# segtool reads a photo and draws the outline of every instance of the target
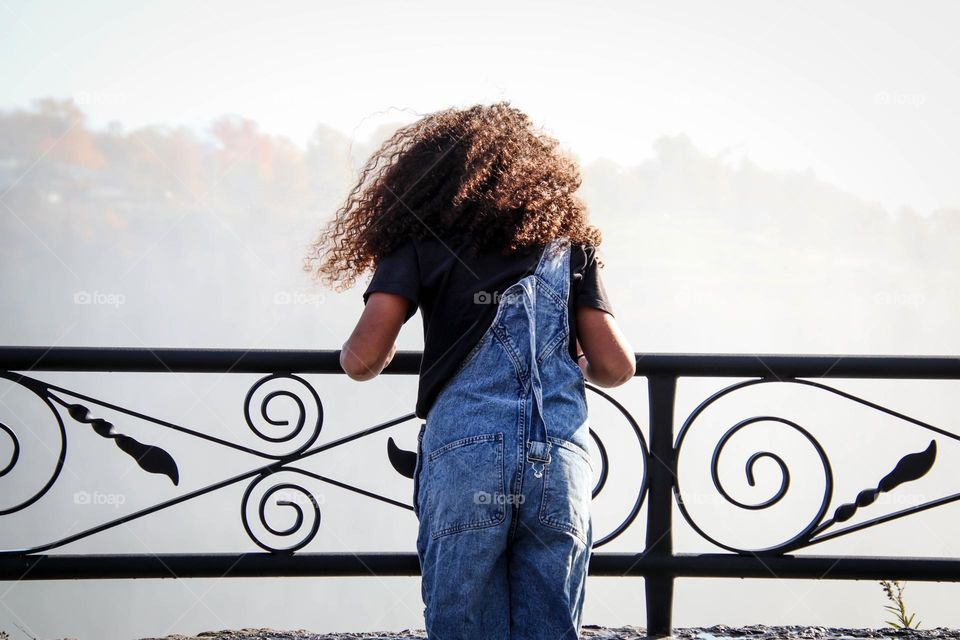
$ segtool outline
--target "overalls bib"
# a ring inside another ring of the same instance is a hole
[[[583,373],[569,353],[568,301],[570,293],[570,245],[565,237],[549,242],[535,270],[492,299],[499,306],[492,323],[439,394],[420,429],[414,483],[414,507],[419,520],[417,548],[421,566],[425,622],[430,640],[572,640],[578,638],[593,531],[590,507],[594,471],[588,450],[589,432]]]

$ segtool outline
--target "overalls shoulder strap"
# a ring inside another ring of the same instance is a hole
[[[500,328],[513,338],[512,342],[517,349],[521,366],[521,377],[525,384],[525,391],[533,394],[533,401],[529,441],[527,445],[527,459],[533,466],[536,477],[542,477],[543,465],[549,464],[551,445],[547,437],[549,432],[543,402],[542,361],[560,348],[564,348],[569,339],[568,317],[567,313],[570,284],[570,243],[566,237],[558,237],[549,242],[544,249],[535,272],[512,285],[504,294],[510,307],[499,319]]]

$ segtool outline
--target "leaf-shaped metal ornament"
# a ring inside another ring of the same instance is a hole
[[[159,447],[144,444],[129,436],[117,433],[112,423],[100,418],[89,419],[89,409],[85,406],[78,404],[65,405],[69,414],[74,420],[91,425],[94,431],[100,436],[113,439],[118,447],[133,458],[142,469],[151,473],[163,474],[170,478],[174,485],[179,485],[179,472],[175,461],[171,455]]]
[[[387,443],[387,450],[389,461],[396,471],[407,478],[413,478],[416,465],[417,453],[399,448],[391,436]]]
[[[859,508],[872,504],[881,493],[890,491],[901,484],[918,479],[927,473],[933,466],[936,455],[936,440],[931,440],[929,445],[924,451],[908,454],[902,458],[891,472],[881,479],[876,488],[862,491],[858,494],[854,503],[846,503],[837,508],[832,519],[833,522],[842,522],[850,519]]]
[[[163,474],[169,477],[174,485],[178,485],[179,481],[178,467],[171,455],[164,450],[156,446],[143,444],[131,437],[120,434],[114,436],[118,447],[133,457],[141,468],[152,473]]]

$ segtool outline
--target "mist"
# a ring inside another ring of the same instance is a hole
[[[347,106],[349,89],[368,85],[363,79],[344,80],[327,54],[314,77],[290,53],[264,53],[291,86],[320,84],[329,94],[263,104],[257,85],[197,87],[181,68],[183,85],[147,111],[136,82],[96,54],[67,81],[38,57],[34,75],[19,72],[0,106],[0,344],[42,346],[339,349],[359,316],[366,279],[342,294],[323,288],[301,266],[309,244],[342,203],[367,156],[399,126],[434,108],[511,98],[560,139],[582,168],[581,196],[603,234],[601,276],[624,333],[637,353],[958,355],[960,198],[951,188],[960,133],[944,113],[955,113],[957,64],[947,60],[940,26],[918,27],[908,9],[882,9],[903,19],[903,39],[929,37],[929,49],[889,39],[907,61],[898,67],[875,66],[856,92],[875,111],[878,135],[902,155],[883,158],[864,147],[862,166],[850,169],[845,124],[853,110],[790,116],[760,99],[728,131],[709,118],[676,127],[654,98],[605,118],[602,106],[583,128],[575,127],[576,88],[558,89],[550,82],[564,62],[540,61],[547,76],[531,81],[471,50],[460,63],[475,71],[479,89],[416,80],[425,98],[409,109],[395,108],[410,94],[370,91]],[[418,578],[366,578],[35,581],[0,582],[0,629],[18,638],[17,624],[36,636],[124,640],[247,626],[353,632],[423,627]],[[110,420],[119,432],[162,447],[179,463],[180,482],[141,470],[109,440],[67,416],[68,456],[58,482],[36,505],[0,518],[0,549],[42,545],[263,464],[262,460],[93,404],[90,414]],[[922,450],[932,437],[916,425],[788,385],[761,385],[708,413],[682,457],[688,490],[709,495],[709,459],[718,431],[749,415],[784,415],[811,429],[828,449],[837,476],[832,509],[878,481],[903,454]],[[880,585],[867,581],[678,579],[673,624],[806,624],[880,627],[885,619]],[[244,396],[261,376],[242,374],[32,373],[33,378],[258,450],[266,445],[243,421]],[[786,431],[758,431],[732,446],[723,475],[738,498],[758,502],[774,493],[781,480],[775,464],[757,463],[757,487],[747,484],[742,461],[759,449],[773,449],[787,458],[796,490],[788,511],[769,514],[730,513],[710,498],[697,505],[697,517],[723,540],[758,546],[799,532],[819,502],[822,481],[815,457]],[[52,553],[259,552],[240,522],[242,483],[55,549]],[[416,520],[412,513],[318,481],[309,486],[324,515],[318,534],[304,551],[414,551]],[[412,412],[416,396],[415,376],[383,376],[363,384],[337,375],[306,375],[322,401],[321,443]],[[31,496],[50,476],[59,444],[53,417],[26,389],[0,379],[0,421],[18,434],[22,450],[16,473],[0,478],[0,510]],[[815,554],[956,556],[956,506],[951,504],[814,546]],[[411,421],[307,460],[305,468],[409,504],[413,484],[397,475],[386,460],[386,439],[414,450],[417,424]],[[591,423],[613,453],[609,485],[593,506],[597,531],[603,536],[622,520],[643,470],[625,423],[604,399],[589,392]],[[830,385],[955,432],[954,382],[829,380]],[[589,578],[584,616],[586,624],[644,624],[642,579]],[[939,436],[937,464],[929,475],[859,513],[852,523],[955,492],[957,452],[952,440]],[[908,602],[926,627],[960,625],[957,584],[909,583]],[[766,142],[738,138],[752,126],[762,132],[776,116],[810,147],[776,156]],[[27,33],[48,33],[32,9],[16,6],[4,28],[3,54],[27,47]],[[680,379],[676,429],[703,399],[736,379]],[[645,26],[687,24],[689,48],[708,26],[661,10],[620,8]],[[647,429],[646,380],[640,377],[610,392]],[[151,24],[176,24],[144,10],[109,23],[99,5],[96,19],[154,38]],[[628,78],[632,62],[574,42],[583,75],[607,59]],[[680,552],[719,551],[674,514],[675,548]],[[599,552],[643,550],[645,508],[630,529]],[[774,52],[776,40],[750,43],[784,65],[814,76],[791,39],[788,53]],[[419,311],[399,334],[399,350],[421,350],[424,336]],[[685,85],[685,109],[744,95],[712,87],[701,96]],[[664,94],[697,64],[662,54],[675,79],[644,90]],[[413,32],[391,43],[406,62],[424,55]],[[936,58],[913,87],[902,84],[915,56]],[[63,25],[50,23],[51,56],[67,56],[73,41],[53,39]],[[315,115],[270,116],[297,102],[316,106]],[[816,10],[792,18],[801,33],[815,34]],[[513,50],[525,61],[546,50],[539,30],[530,50]],[[850,29],[857,12],[838,9],[834,29]],[[563,34],[575,34],[575,7],[563,6]],[[894,177],[909,164],[930,181]],[[0,462],[10,457],[13,443],[0,433]],[[240,9],[223,20],[247,24],[255,19]],[[830,94],[836,72],[824,69],[821,90]],[[329,35],[348,20],[315,21]],[[594,105],[619,95],[611,82],[608,94],[593,94]],[[881,27],[868,23],[863,38],[872,43]],[[197,64],[214,64],[214,53],[202,48]],[[733,12],[717,31],[748,19]],[[77,492],[103,496],[102,501],[77,502]],[[367,18],[388,34],[386,15]],[[917,146],[893,144],[915,131]],[[289,525],[288,514],[278,509],[275,526]],[[536,24],[526,8],[516,25]],[[834,42],[839,67],[850,62]],[[802,136],[820,122],[820,137]],[[633,46],[618,35],[610,47]],[[203,8],[200,24],[216,24]]]

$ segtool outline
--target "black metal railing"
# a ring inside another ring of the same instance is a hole
[[[410,511],[410,505],[291,464],[417,418],[411,413],[326,443],[317,444],[323,420],[322,400],[303,374],[342,374],[337,351],[0,347],[0,377],[40,398],[53,418],[61,444],[51,474],[31,495],[13,505],[0,498],[0,580],[35,580],[103,578],[420,575],[416,553],[318,553],[301,551],[318,533],[321,512],[314,496],[295,480],[280,481],[280,473],[316,480]],[[670,634],[674,580],[679,577],[882,579],[960,581],[960,558],[794,555],[794,551],[960,499],[958,492],[848,525],[856,512],[869,508],[881,494],[922,477],[935,465],[938,439],[957,440],[957,434],[815,380],[828,378],[960,380],[960,359],[951,357],[637,354],[637,376],[647,378],[649,410],[647,435],[627,409],[607,393],[589,384],[587,389],[621,413],[642,464],[626,515],[609,533],[595,540],[589,574],[603,576],[641,576],[645,578],[648,634]],[[782,481],[773,496],[752,504],[737,499],[725,488],[718,469],[721,453],[737,432],[758,425],[788,429],[812,448],[823,474],[820,505],[800,532],[756,549],[738,545],[711,534],[690,508],[697,504],[685,493],[677,467],[685,444],[712,405],[746,388],[762,385],[785,386],[850,402],[913,425],[931,436],[928,444],[883,463],[890,471],[858,493],[834,501],[834,471],[824,446],[805,426],[779,415],[756,415],[740,420],[719,434],[709,463],[713,487],[728,507],[754,513],[772,508],[787,495],[791,482],[790,468],[778,453],[762,450],[748,457],[744,468],[749,485],[755,485],[754,464],[764,458],[776,463]],[[153,441],[141,442],[100,416],[108,413],[125,415],[264,459],[250,470],[71,535],[15,550],[3,546],[4,517],[27,509],[46,495],[59,479],[67,456],[67,422],[86,425],[101,437],[112,440],[143,472],[162,475],[178,487],[181,473],[176,457]],[[264,375],[247,392],[243,407],[246,424],[266,445],[290,449],[277,453],[242,445],[48,382],[36,374],[51,371],[90,372],[162,372],[256,373]],[[46,552],[222,488],[247,482],[241,505],[241,521],[250,539],[264,551],[241,553],[208,553],[83,555]],[[705,398],[674,431],[677,382],[680,378],[745,378]],[[726,552],[712,553],[674,553],[673,505],[695,532]],[[0,420],[0,457],[10,450],[9,460],[0,459],[0,496],[9,496],[11,487],[4,488],[20,459],[21,435]],[[646,548],[628,553],[595,551],[628,530],[647,501]],[[412,478],[416,452],[404,451],[389,437],[385,457],[399,475]],[[272,498],[296,511],[295,525],[280,530],[268,524],[265,507]],[[417,375],[421,353],[400,351],[383,374]],[[271,419],[267,407],[278,396],[293,401],[299,414],[295,421]],[[601,459],[594,497],[606,486],[610,461],[602,435],[590,430]],[[256,505],[260,526],[274,536],[292,541],[279,547],[253,528],[247,513]],[[263,427],[289,429],[282,436],[269,435]],[[263,488],[263,493],[254,506],[250,499]],[[290,497],[306,498],[306,508]]]

